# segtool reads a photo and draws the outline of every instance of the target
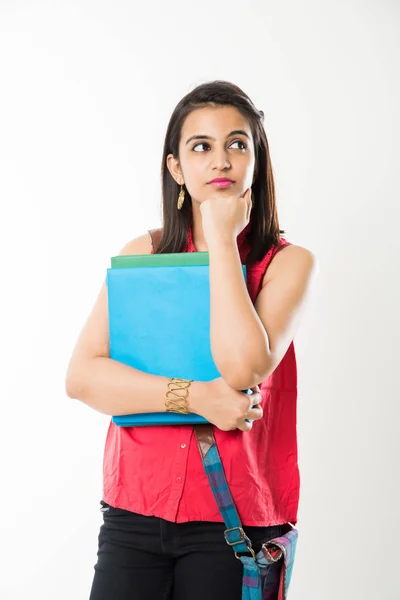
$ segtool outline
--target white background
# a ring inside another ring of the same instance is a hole
[[[102,457],[109,418],[66,396],[63,382],[71,351],[101,287],[110,259],[127,241],[160,224],[160,165],[163,141],[169,117],[181,97],[205,80],[226,79],[240,86],[263,112],[276,180],[280,224],[290,242],[308,247],[319,258],[320,274],[295,341],[299,370],[298,435],[301,492],[298,523],[299,539],[289,600],[394,600],[400,598],[399,563],[399,315],[399,41],[400,7],[396,1],[296,2],[160,2],[95,1],[45,2],[0,0],[0,91],[1,411],[1,446],[0,597],[4,600],[35,598],[43,600],[87,600],[96,559],[102,484]]]

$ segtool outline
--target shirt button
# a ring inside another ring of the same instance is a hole
[[[178,483],[181,482],[182,479],[179,475],[176,479],[176,480]]]
[[[184,449],[186,446],[186,444],[181,444],[181,448]]]

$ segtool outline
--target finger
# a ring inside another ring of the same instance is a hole
[[[246,220],[249,220],[250,216],[250,215],[252,204],[251,205],[250,193],[248,189],[244,197],[246,204]]]
[[[253,424],[252,422],[244,421],[237,427],[240,430],[246,432],[246,431],[250,431],[252,428]]]
[[[254,405],[259,404],[261,403],[263,399],[261,393],[259,392],[254,392],[250,397],[249,395],[250,405]]]
[[[263,407],[259,404],[254,404],[247,412],[246,417],[244,418],[253,420],[255,418],[254,415],[256,415],[256,418],[259,418],[260,413],[262,417],[263,411]]]
[[[250,388],[253,391],[258,392],[260,391],[260,387],[257,385],[254,386]]]
[[[247,193],[247,200],[249,204],[250,210],[252,207],[251,195],[252,191],[251,193],[251,188],[248,188]]]
[[[263,410],[261,406],[257,405],[250,409],[247,414],[246,418],[250,420],[258,420],[262,418],[263,414]]]
[[[248,188],[247,195],[247,197],[250,207],[252,207],[251,196],[251,188]]]
[[[247,188],[247,189],[244,194],[239,197],[245,201],[246,207],[247,209],[252,206],[251,199],[251,188]]]

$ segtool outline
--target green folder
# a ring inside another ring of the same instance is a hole
[[[119,255],[111,258],[111,268],[120,268],[158,266],[202,266],[209,265],[209,252],[193,252],[189,253],[174,253],[156,254],[134,255]]]

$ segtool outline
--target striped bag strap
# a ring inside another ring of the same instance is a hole
[[[212,424],[194,426],[196,437],[202,460],[209,483],[227,529],[224,533],[225,541],[232,547],[236,557],[243,563],[242,600],[263,600],[262,586],[260,568],[268,572],[268,566],[280,559],[284,555],[284,566],[281,571],[278,598],[282,600],[286,600],[292,571],[297,539],[297,530],[294,528],[283,536],[267,543],[265,552],[260,552],[257,556],[260,567],[256,564],[256,558],[250,540],[246,535],[244,531],[226,479],[214,436]],[[151,237],[153,253],[157,251],[162,235],[162,228],[148,230]],[[252,556],[237,556],[238,552],[250,552]],[[248,393],[249,389],[241,391]]]
[[[226,479],[219,453],[217,448],[212,424],[195,425],[194,428],[200,453],[208,480],[214,496],[226,526],[224,536],[227,544],[231,546],[236,556],[243,564],[242,600],[262,600],[261,578],[260,571],[255,559],[255,554],[250,541],[244,531]],[[238,556],[238,552],[250,552],[253,556]]]

